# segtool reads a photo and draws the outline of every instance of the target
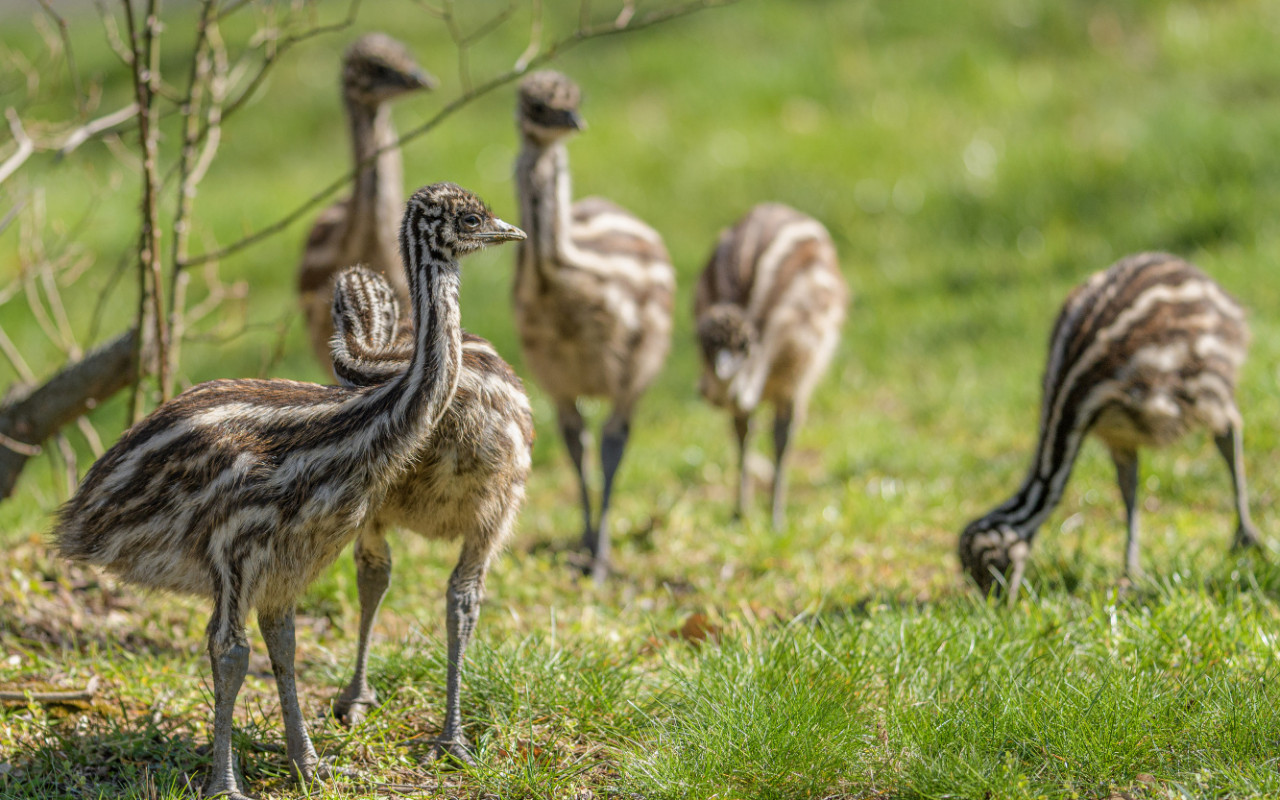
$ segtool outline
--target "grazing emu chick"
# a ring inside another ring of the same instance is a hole
[[[785,522],[785,460],[792,431],[802,422],[812,390],[827,367],[835,350],[848,301],[848,293],[829,233],[818,221],[781,204],[758,204],[737,223],[723,233],[697,285],[694,310],[704,367],[699,390],[708,401],[731,411],[739,452],[738,516],[744,514],[751,495],[746,460],[751,415],[762,400],[774,407],[775,468],[772,497],[772,526],[778,530]]]
[[[307,240],[297,276],[299,298],[316,358],[329,365],[329,341],[333,332],[330,312],[332,279],[338,271],[358,263],[389,276],[402,305],[409,303],[407,284],[398,262],[397,230],[404,198],[401,158],[388,102],[406,93],[434,88],[437,81],[418,65],[404,44],[384,34],[370,33],[356,40],[344,55],[342,89],[357,173],[352,195],[328,207],[314,223]]]
[[[449,581],[447,605],[448,653],[447,703],[444,729],[432,756],[447,753],[465,762],[472,761],[461,727],[459,678],[463,657],[477,621],[487,567],[509,537],[524,498],[534,432],[531,409],[520,380],[486,340],[462,332],[462,359],[457,391],[432,436],[417,455],[412,466],[394,484],[356,540],[355,555],[361,611],[359,647],[353,679],[335,703],[335,711],[346,724],[356,724],[377,698],[367,681],[368,644],[374,616],[390,582],[391,558],[384,531],[387,526],[402,527],[430,538],[463,540],[459,561]],[[341,272],[334,284],[333,366],[340,381],[351,387],[370,386],[391,380],[409,368],[413,340],[403,329],[397,342],[395,334],[398,311],[394,292],[383,278],[361,267]]]
[[[279,380],[220,380],[201,384],[163,405],[132,428],[90,469],[76,494],[62,507],[54,533],[60,551],[69,558],[105,567],[128,581],[151,588],[211,597],[214,610],[207,630],[214,685],[213,771],[204,793],[243,798],[234,767],[231,743],[233,706],[247,668],[249,650],[244,628],[248,612],[255,608],[279,688],[289,758],[303,782],[316,776],[318,759],[306,733],[294,686],[294,610],[296,598],[353,538],[433,434],[457,388],[463,355],[458,304],[459,258],[490,243],[521,239],[524,233],[494,217],[477,197],[453,184],[442,183],[421,189],[409,200],[401,231],[401,248],[413,298],[414,344],[409,366],[394,379],[374,388],[350,389]]]
[[[1092,432],[1110,449],[1127,515],[1126,574],[1138,576],[1138,447],[1167,445],[1198,425],[1210,429],[1227,464],[1234,485],[1237,519],[1234,546],[1254,546],[1259,540],[1248,511],[1242,451],[1242,419],[1234,399],[1237,371],[1244,359],[1249,336],[1242,309],[1220,286],[1186,261],[1164,253],[1145,253],[1124,258],[1070,292],[1050,336],[1037,447],[1029,471],[1017,494],[965,528],[958,543],[961,563],[985,593],[992,591],[998,573],[1013,571],[1008,581],[1011,601],[1020,583],[1036,530],[1059,501],[1085,435]]]
[[[515,313],[525,358],[535,376],[556,403],[559,425],[579,479],[584,521],[583,546],[591,558],[590,572],[598,584],[607,575],[609,554],[608,513],[614,478],[628,439],[631,417],[638,399],[659,371],[669,349],[674,272],[660,234],[618,206],[597,197],[570,204],[571,193],[565,139],[585,126],[578,113],[579,87],[563,74],[544,70],[528,76],[519,88],[517,118],[522,144],[516,167],[522,222],[530,237],[519,249],[514,291]],[[576,404],[579,397],[607,397],[614,407],[601,436],[603,487],[598,521],[593,527],[590,494],[583,466],[584,422]]]

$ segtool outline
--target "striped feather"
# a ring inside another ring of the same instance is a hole
[[[781,204],[760,204],[749,211],[738,223],[724,232],[696,287],[694,310],[704,367],[702,390],[711,401],[749,413],[761,400],[789,404],[798,400],[802,406],[833,355],[848,302],[848,293],[830,236],[819,221]],[[733,363],[732,375],[717,369],[717,364]]]
[[[1049,344],[1036,449],[1026,477],[1015,495],[966,528],[960,543],[961,560],[983,587],[991,583],[988,567],[1007,568],[1006,550],[1017,543],[1025,550],[1039,527],[1060,500],[1085,435],[1093,433],[1115,452],[1126,453],[1142,446],[1161,447],[1200,426],[1220,436],[1241,422],[1234,396],[1237,374],[1246,354],[1249,334],[1242,309],[1218,284],[1188,262],[1166,253],[1144,253],[1124,258],[1071,291],[1054,324]]]

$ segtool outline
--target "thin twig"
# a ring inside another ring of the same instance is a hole
[[[31,702],[52,703],[85,702],[92,700],[96,696],[100,683],[100,678],[96,675],[91,677],[84,689],[72,691],[44,692],[20,691],[0,691],[0,702]]]
[[[83,117],[87,109],[87,105],[83,97],[82,87],[72,44],[69,34],[69,29],[66,20],[53,9],[48,0],[38,0],[46,15],[50,17],[58,28],[59,33],[63,46],[71,79],[77,112]]]
[[[77,426],[89,445],[95,459],[100,458],[105,451],[103,443],[99,434],[87,417],[82,416],[77,419]]]
[[[4,217],[0,219],[0,233],[3,233],[26,205],[26,200],[25,198],[18,201],[10,211],[6,213]]]
[[[299,34],[295,34],[281,39],[268,39],[268,47],[263,57],[263,62],[248,84],[238,95],[222,109],[222,116],[224,120],[239,111],[257,90],[276,61],[293,47],[319,35],[341,31],[347,29],[355,22],[361,0],[350,0],[346,17],[337,23],[315,26]],[[207,127],[201,130],[198,140],[202,142],[208,131]]]
[[[164,308],[160,252],[158,148],[158,111],[154,100],[159,83],[158,0],[148,0],[142,25],[136,22],[131,0],[121,0],[129,30],[140,144],[142,151],[143,189],[141,203],[142,228],[138,247],[139,295],[136,319],[139,353],[129,419],[130,425],[141,417],[144,396],[143,380],[149,366],[140,355],[150,342],[155,348],[158,379],[162,400],[168,400],[168,324]]]
[[[100,14],[103,27],[109,44],[113,51],[125,66],[132,67],[133,61],[133,52],[124,42],[120,35],[118,23],[114,15],[107,9],[105,0],[95,0],[95,4]]]
[[[32,457],[40,455],[43,451],[39,445],[24,443],[10,437],[0,432],[0,446],[22,455]]]
[[[679,5],[653,12],[620,28],[612,22],[575,31],[523,63],[518,62],[513,68],[460,95],[446,105],[426,122],[402,135],[394,142],[371,153],[352,169],[320,190],[294,209],[274,222],[228,245],[191,258],[182,266],[195,266],[215,259],[220,260],[254,245],[282,231],[350,183],[362,168],[387,150],[398,148],[438,127],[442,122],[473,101],[522,76],[532,69],[545,63],[587,41],[595,38],[642,30],[701,10],[734,4],[738,0],[693,0]]]
[[[541,48],[543,29],[542,0],[532,0],[530,32],[530,41],[524,52],[518,57],[513,67],[514,71],[523,71],[527,69],[529,64],[537,55]]]
[[[0,350],[8,360],[21,381],[33,385],[36,381],[35,375],[17,348],[2,327],[0,327]]]
[[[35,151],[35,144],[27,135],[16,110],[10,107],[5,112],[13,138],[17,145],[17,149],[0,167],[0,183],[2,183],[16,171]]]
[[[70,132],[63,140],[56,153],[59,158],[65,157],[86,141],[103,132],[109,130],[130,120],[137,114],[137,106],[136,102],[109,114],[98,118]]]
[[[196,172],[196,164],[200,162],[197,141],[200,131],[201,111],[213,66],[209,51],[211,46],[209,32],[217,5],[216,0],[203,0],[186,96],[182,104],[185,121],[180,159],[177,207],[172,227],[174,232],[169,293],[171,306],[167,309],[169,331],[182,328],[181,318],[184,310],[185,286],[178,286],[184,271],[180,265],[185,261],[190,233],[192,207],[201,173]],[[163,398],[167,400],[171,393],[170,380],[177,363],[180,334],[173,334],[172,346],[160,354],[166,360],[161,373]],[[217,137],[211,137],[211,141],[216,149]],[[218,104],[218,98],[211,98],[211,103]]]

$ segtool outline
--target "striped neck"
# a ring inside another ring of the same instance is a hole
[[[356,405],[368,409],[371,425],[381,426],[364,440],[369,451],[376,451],[398,467],[421,447],[424,438],[435,428],[457,390],[461,366],[461,335],[459,301],[459,265],[454,255],[436,245],[433,226],[442,224],[440,218],[429,219],[420,213],[406,214],[402,234],[402,256],[408,276],[413,315],[414,345],[408,368],[386,383],[358,397]]]
[[[372,106],[347,98],[346,109],[350,127],[354,161],[359,167],[349,204],[347,227],[341,247],[341,262],[343,266],[362,262],[373,269],[385,272],[402,300],[408,298],[408,288],[401,269],[397,268],[397,245],[393,221],[399,219],[403,209],[403,169],[389,105],[385,104]]]
[[[1006,525],[1015,530],[1022,539],[1029,540],[1060,501],[1092,419],[1078,416],[1079,406],[1064,409],[1065,399],[1056,393],[1045,398],[1036,450],[1027,474],[1016,494],[980,519],[991,526]]]
[[[546,144],[524,135],[523,145],[517,161],[516,173],[521,213],[521,225],[529,238],[520,244],[518,260],[521,272],[535,270],[561,259],[571,247],[569,231],[572,199],[567,149],[563,141],[559,140]]]

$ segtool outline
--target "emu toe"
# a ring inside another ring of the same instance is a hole
[[[335,698],[332,704],[333,714],[340,724],[349,728],[354,727],[364,721],[370,709],[377,705],[377,699],[376,692],[371,688],[365,693],[349,697],[345,691]]]
[[[451,762],[457,765],[475,768],[477,764],[471,751],[471,746],[465,736],[459,734],[455,739],[437,739],[432,742],[431,747],[427,754],[421,761],[424,766],[444,765]]]

